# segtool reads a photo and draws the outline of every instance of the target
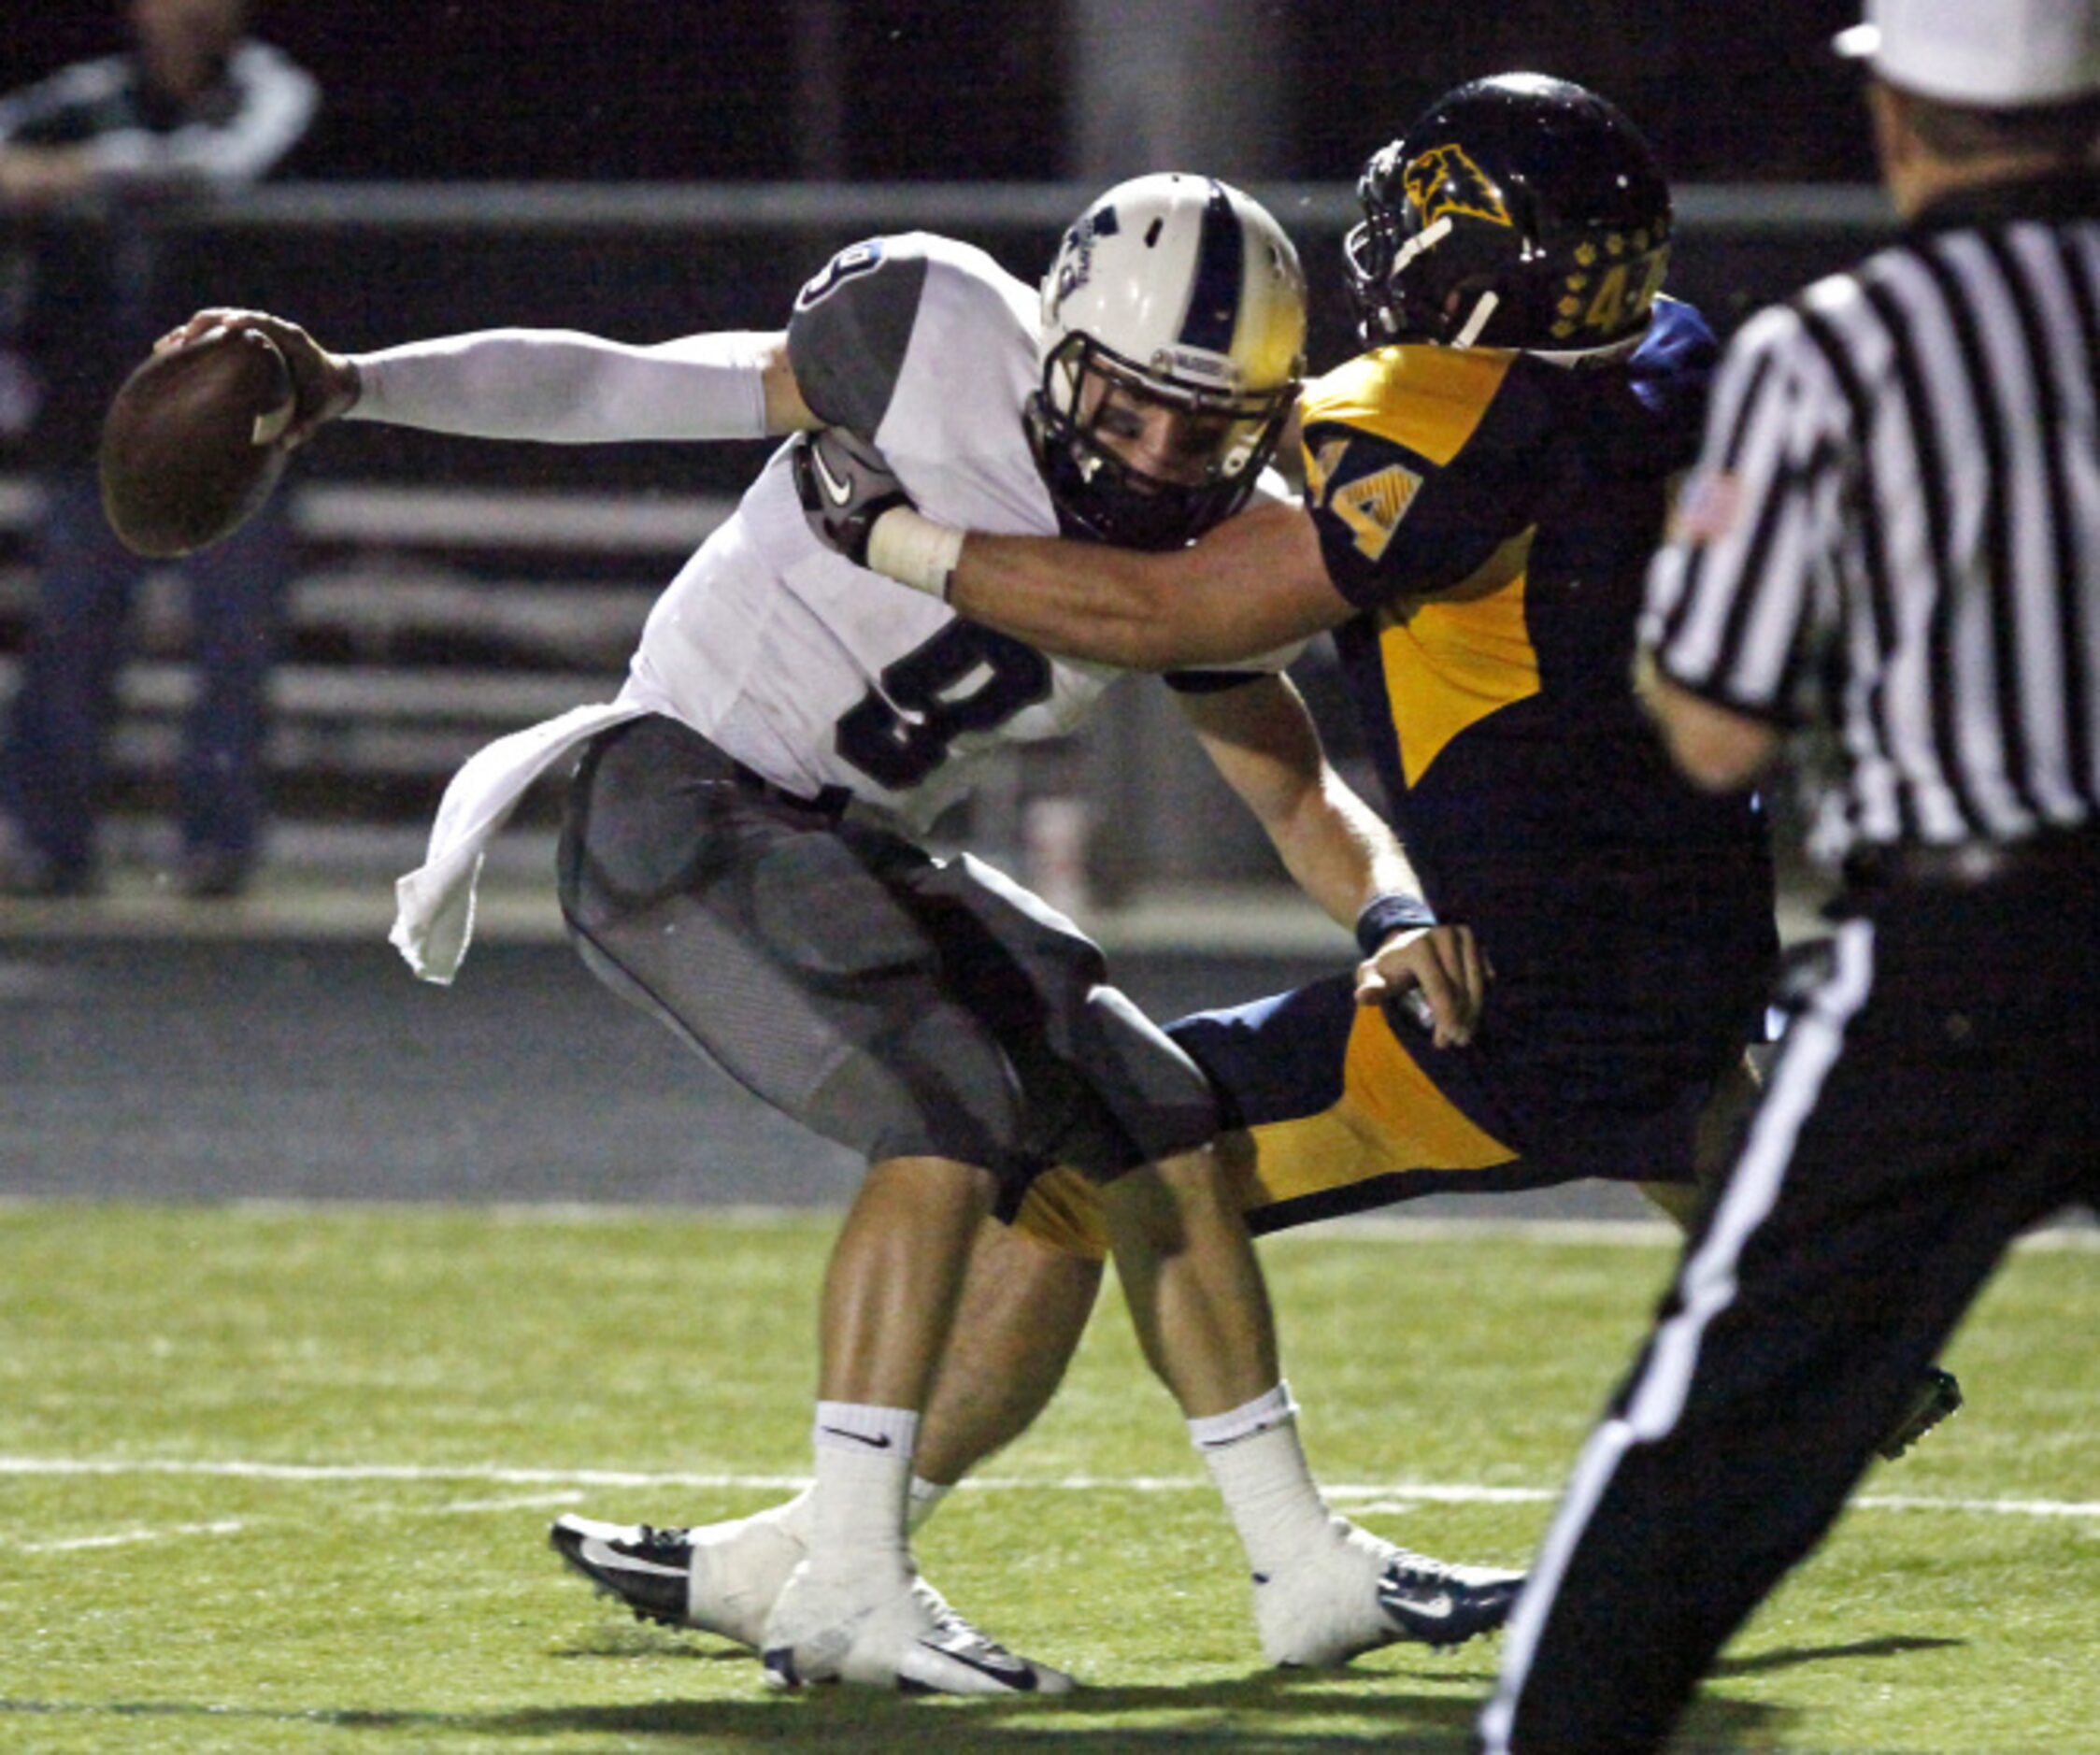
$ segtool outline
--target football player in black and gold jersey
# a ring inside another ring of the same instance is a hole
[[[876,458],[806,435],[846,495],[805,506],[820,535],[850,556],[1040,649],[1140,669],[1219,665],[1331,629],[1421,893],[1377,898],[1359,921],[1362,965],[1291,993],[1170,1026],[1213,1079],[1235,1132],[1219,1152],[1255,1233],[1432,1191],[1511,1189],[1596,1176],[1636,1182],[1679,1218],[1752,1085],[1745,1063],[1776,958],[1770,861],[1755,804],[1696,794],[1674,776],[1639,711],[1629,675],[1646,562],[1662,534],[1669,479],[1696,454],[1716,343],[1695,310],[1661,295],[1672,227],[1668,190],[1637,130],[1601,97],[1564,81],[1514,74],[1453,91],[1366,165],[1348,265],[1368,351],[1307,388],[1302,405],[1306,504],[1257,504],[1187,548],[1148,554],[1088,542],[967,535],[922,516]],[[918,1463],[928,1483],[947,1483],[1026,1421],[1029,1391],[1048,1398],[1092,1291],[1051,1312],[1010,1251],[1007,1292],[966,1304],[928,1415]],[[1034,1183],[1014,1229],[1065,1262],[1099,1258],[1107,1239],[1084,1182],[1058,1172]],[[693,1550],[733,1556],[793,1527],[779,1510],[693,1534]],[[695,1618],[721,1592],[695,1558],[688,1606]]]
[[[1579,85],[1512,74],[1458,87],[1367,163],[1358,189],[1366,214],[1345,246],[1364,353],[1306,387],[1300,408],[1307,489],[1304,507],[1257,506],[1183,550],[1162,554],[945,531],[872,479],[831,531],[884,572],[1043,649],[1145,668],[1221,662],[1329,628],[1422,895],[1374,901],[1359,927],[1364,964],[1350,977],[1169,1027],[1214,1078],[1245,1135],[1229,1153],[1254,1233],[1428,1191],[1530,1186],[1590,1177],[1633,1181],[1682,1221],[1753,1088],[1746,1062],[1777,952],[1769,859],[1756,799],[1695,796],[1665,768],[1629,676],[1645,564],[1661,534],[1670,479],[1697,451],[1716,343],[1696,310],[1662,294],[1673,221],[1667,187],[1637,129],[1614,107]],[[1955,1380],[1936,1369],[1880,1448],[1893,1457],[1961,1403]],[[1022,1228],[1066,1248],[1091,1235],[1087,1213],[1052,1211],[1058,1181],[1042,1184]],[[1419,988],[1419,1017],[1393,1001]]]
[[[1149,668],[1223,659],[1329,629],[1422,895],[1374,903],[1362,934],[1375,998],[1420,987],[1431,1022],[1393,1004],[1360,1005],[1348,976],[1252,1006],[1185,1020],[1175,1032],[1225,1092],[1248,1141],[1237,1154],[1250,1224],[1256,1231],[1431,1191],[1525,1186],[1595,1175],[1679,1189],[1691,1182],[1702,1114],[1738,1086],[1775,956],[1770,869],[1755,805],[1697,795],[1673,777],[1637,707],[1629,670],[1645,564],[1662,532],[1669,478],[1695,454],[1716,343],[1695,310],[1661,295],[1671,235],[1670,194],[1641,136],[1617,109],[1581,86],[1519,74],[1461,86],[1369,162],[1359,185],[1366,214],[1346,249],[1366,352],[1307,386],[1302,405],[1306,504],[1259,507],[1166,555],[974,535],[943,547],[914,509],[894,507],[865,521],[877,570],[902,550],[960,611],[1050,650]],[[1022,1222],[1073,1241],[1086,1218],[1036,1212]],[[1479,960],[1462,959],[1439,924],[1468,928]]]

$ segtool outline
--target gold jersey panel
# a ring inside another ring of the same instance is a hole
[[[1529,628],[1526,587],[1532,532],[1526,527],[1496,542],[1493,524],[1477,519],[1448,534],[1442,502],[1452,495],[1446,475],[1466,453],[1518,356],[1501,350],[1454,350],[1408,345],[1384,348],[1350,363],[1308,387],[1305,407],[1307,498],[1337,582],[1357,601],[1369,594],[1387,704],[1406,785],[1414,787],[1453,739],[1484,718],[1539,691],[1539,663]]]

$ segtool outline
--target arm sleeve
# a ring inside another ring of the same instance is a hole
[[[239,46],[228,65],[227,80],[236,99],[230,113],[220,119],[192,121],[164,134],[130,126],[97,135],[85,145],[96,179],[106,184],[194,184],[222,188],[236,187],[264,178],[292,150],[307,130],[319,103],[319,90],[312,77],[276,49],[251,42]]]
[[[1836,559],[1830,546],[1833,509],[1845,491],[1843,460],[1850,449],[1828,426],[1827,410],[1842,401],[1817,393],[1813,356],[1792,312],[1778,309],[1748,327],[1732,349],[1716,388],[1701,460],[1683,495],[1669,538],[1650,566],[1640,636],[1664,676],[1714,703],[1771,721],[1790,723],[1817,616],[1818,586]]]
[[[574,444],[628,441],[760,438],[767,435],[763,372],[779,341],[779,333],[726,332],[699,335],[652,347],[635,347],[573,332],[504,329],[415,343],[353,358],[363,383],[360,399],[346,417],[463,435]]]
[[[872,441],[888,411],[906,359],[928,273],[928,257],[905,238],[881,238],[857,244],[838,253],[798,294],[788,330],[789,361],[808,408],[827,423],[844,427]]]

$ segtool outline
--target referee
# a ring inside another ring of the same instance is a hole
[[[1797,724],[1832,734],[1820,824],[1845,863],[1829,963],[1799,1000],[1774,1074],[1711,1214],[1691,1240],[1648,1344],[1586,1448],[1510,1626],[1499,1689],[1479,1722],[1486,1755],[1657,1749],[1725,1640],[1831,1525],[1886,1429],[2016,1234],[2070,1203],[2100,1204],[2100,0],[1874,0],[1839,49],[1871,58],[1871,107],[1884,182],[1910,228],[1900,242],[1751,321],[1728,354],[1694,485],[1650,581],[1650,702],[1680,766],[1709,789],[1747,785]]]

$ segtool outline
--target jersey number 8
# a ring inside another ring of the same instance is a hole
[[[892,792],[915,788],[946,760],[951,742],[964,734],[992,731],[1051,693],[1051,668],[1043,654],[1020,641],[957,621],[921,646],[885,667],[876,687],[836,722],[836,748],[842,758]]]

